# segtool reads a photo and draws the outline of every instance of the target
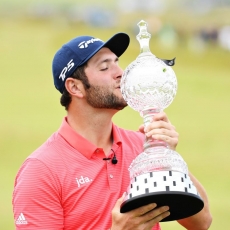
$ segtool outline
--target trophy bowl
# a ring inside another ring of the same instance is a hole
[[[127,190],[125,199],[120,208],[121,213],[127,212],[134,209],[150,203],[156,203],[158,207],[163,206],[169,206],[170,216],[166,217],[162,222],[176,220],[188,217],[197,213],[203,208],[204,204],[197,190],[189,176],[187,164],[177,152],[169,148],[166,142],[162,141],[158,141],[151,138],[146,138],[143,147],[143,151],[134,159],[129,168],[130,176],[130,184]],[[143,20],[138,23],[140,31],[136,38],[140,44],[140,53],[136,59],[126,68],[122,76],[121,83],[121,91],[124,98],[128,105],[137,112],[143,117],[144,127],[151,123],[154,115],[162,111],[172,103],[177,91],[177,78],[171,66],[174,65],[174,60],[166,60],[160,59],[151,53],[149,47],[149,43],[151,36],[147,31],[147,23]]]

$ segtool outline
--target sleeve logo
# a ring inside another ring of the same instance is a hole
[[[24,213],[20,213],[20,214],[17,220],[16,219],[16,224],[19,225],[27,225],[28,223],[26,219],[23,214]]]

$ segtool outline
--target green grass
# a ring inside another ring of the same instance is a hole
[[[0,24],[1,79],[0,77],[1,93],[0,103],[1,107],[0,118],[0,204],[0,229],[7,230],[14,228],[11,200],[15,175],[21,164],[28,155],[48,138],[52,132],[57,130],[65,113],[64,109],[59,104],[59,93],[54,89],[51,72],[51,62],[54,54],[61,45],[73,37],[83,34],[90,34],[101,37],[105,40],[121,29],[109,29],[105,30],[76,25],[69,25],[61,20],[55,20],[47,22],[43,21],[1,19]],[[230,159],[228,141],[230,134],[229,124],[230,100],[229,88],[230,84],[230,53],[213,46],[203,53],[192,53],[185,44],[169,50],[164,48],[156,38],[151,43],[151,51],[159,57],[166,58],[177,57],[174,69],[178,79],[178,90],[176,98],[166,111],[171,121],[176,127],[180,135],[179,144],[177,150],[187,162],[190,170],[202,182],[208,194],[213,218],[211,230],[228,229],[229,225],[228,221],[230,205],[229,196],[230,182],[229,178],[230,172],[229,163]],[[114,116],[114,122],[125,128],[137,130],[142,121],[138,113],[128,108]],[[133,35],[131,45],[127,52],[120,59],[120,63],[123,68],[136,58],[139,52],[139,46]],[[163,230],[182,229],[176,222],[162,223]]]

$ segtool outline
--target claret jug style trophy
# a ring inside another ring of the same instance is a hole
[[[121,213],[127,212],[144,205],[151,203],[156,203],[158,207],[163,206],[169,206],[170,215],[161,221],[169,221],[181,219],[196,214],[203,208],[204,204],[196,188],[188,175],[188,171],[187,164],[178,153],[170,149],[164,141],[159,141],[146,137],[143,147],[144,150],[134,159],[129,168],[130,176],[130,184],[127,190],[127,194],[121,206]],[[134,61],[125,69],[121,81],[121,92],[128,105],[133,109],[139,112],[143,118],[145,127],[151,122],[154,115],[162,111],[171,104],[176,94],[177,88],[177,81],[176,76],[171,66],[174,60],[169,61],[158,58],[152,54],[149,48],[149,43],[151,36],[147,31],[147,23],[143,20],[138,23],[140,31],[136,38],[140,44],[140,53],[135,61]]]

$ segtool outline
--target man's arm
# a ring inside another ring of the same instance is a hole
[[[57,183],[53,177],[52,173],[49,170],[43,163],[38,160],[34,159],[28,159],[21,168],[18,173],[15,181],[15,185],[13,195],[13,208],[15,223],[15,229],[19,230],[32,230],[41,229],[58,230],[62,230],[64,226],[63,210],[60,201],[60,196]]]
[[[205,190],[199,181],[190,173],[189,174],[189,175],[204,202],[204,208],[198,213],[190,217],[179,220],[178,219],[178,223],[179,223],[188,230],[205,230],[209,229],[210,226],[212,221],[212,217],[210,212],[207,194],[206,194]]]

